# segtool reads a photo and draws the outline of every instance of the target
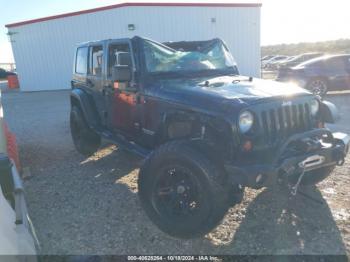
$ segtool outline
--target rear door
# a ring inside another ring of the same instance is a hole
[[[103,88],[104,72],[105,72],[104,65],[104,42],[99,42],[89,46],[89,53],[88,68],[86,84],[87,88],[91,94],[95,103],[97,110],[101,120],[102,125],[106,126],[107,113],[104,98],[103,92]]]

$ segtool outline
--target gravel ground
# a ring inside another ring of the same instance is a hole
[[[307,194],[317,199],[320,203],[299,196],[291,200],[286,193],[279,189],[247,190],[243,203],[231,209],[220,226],[203,238],[186,241],[176,240],[159,231],[150,221],[141,208],[137,195],[137,176],[140,159],[113,146],[105,144],[97,154],[87,159],[78,154],[74,149],[69,130],[69,92],[65,91],[28,93],[8,92],[3,95],[5,116],[11,128],[17,135],[22,164],[32,175],[25,182],[28,205],[42,248],[42,254],[341,254],[350,253],[350,178],[349,174],[350,164],[349,156],[344,166],[336,168],[333,175],[317,186],[307,190]],[[332,127],[345,131],[350,132],[350,94],[330,96],[330,100],[336,103],[344,117],[340,123]]]

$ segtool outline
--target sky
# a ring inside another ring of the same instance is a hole
[[[257,2],[262,3],[261,16],[261,44],[265,45],[287,43],[310,42],[340,39],[341,38],[350,38],[350,0],[256,0],[229,1],[227,0],[218,1],[198,0],[187,1],[183,0],[170,0],[166,1],[158,0],[136,0],[136,2],[239,2]],[[135,2],[134,0],[47,0],[0,0],[1,13],[0,14],[0,62],[13,62],[11,47],[6,34],[7,30],[5,24],[54,15],[87,9],[114,4],[122,2]]]

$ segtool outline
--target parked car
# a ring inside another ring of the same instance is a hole
[[[18,163],[16,155],[13,149],[13,141],[12,136],[3,120],[3,112],[0,101],[0,256],[11,255],[14,257],[10,261],[24,261],[23,255],[30,255],[30,259],[26,261],[36,261],[35,255],[39,246],[33,226],[28,215],[23,186],[17,167]]]
[[[294,56],[287,56],[283,59],[279,59],[275,61],[273,61],[267,64],[268,69],[271,70],[277,70],[280,66],[281,64],[286,62],[294,58]]]
[[[204,41],[161,43],[141,37],[123,39],[105,40],[81,44],[76,49],[70,99],[71,106],[70,123],[72,137],[76,150],[86,156],[94,155],[101,143],[101,137],[146,158],[139,172],[138,191],[140,201],[147,215],[163,231],[177,238],[191,238],[205,235],[221,221],[229,207],[242,202],[245,187],[259,188],[279,183],[289,185],[284,189],[295,195],[300,185],[316,184],[330,174],[336,164],[341,165],[349,147],[349,136],[342,133],[332,133],[323,127],[324,122],[334,122],[336,115],[335,106],[327,101],[322,101],[306,90],[296,86],[240,75],[235,61],[224,42],[219,39]]]
[[[321,53],[318,53],[315,52],[311,53],[306,53],[294,56],[287,60],[279,63],[279,67],[293,67],[298,65],[299,64],[317,57],[323,56],[325,54]]]
[[[265,61],[269,60],[275,56],[276,55],[267,55],[261,58],[261,62],[264,61]]]
[[[341,90],[350,89],[350,54],[342,54],[340,55],[328,55],[312,59],[292,68],[281,68],[278,73],[277,81],[290,82],[294,82],[303,87],[311,91],[316,95],[323,96],[330,90]]]
[[[266,63],[278,55],[273,55],[266,57],[265,55],[264,59],[261,60],[261,68],[264,68],[266,64]]]
[[[273,66],[273,64],[286,59],[289,57],[287,56],[281,55],[277,55],[272,58],[268,60],[266,60],[262,62],[262,68],[265,69],[271,69]]]
[[[4,69],[0,68],[0,79],[4,79],[8,77],[6,76],[12,75],[16,75],[16,73],[8,71]]]

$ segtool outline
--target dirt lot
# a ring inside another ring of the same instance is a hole
[[[231,209],[222,224],[214,231],[203,238],[187,241],[173,239],[159,231],[149,220],[141,208],[138,199],[136,181],[140,159],[107,144],[93,157],[85,159],[74,150],[69,129],[69,93],[65,91],[53,92],[21,93],[4,93],[3,98],[6,118],[11,128],[17,135],[21,156],[22,166],[29,168],[32,175],[25,183],[30,212],[42,245],[42,254],[218,254],[339,254],[350,253],[350,161],[349,156],[345,165],[336,169],[333,175],[318,186],[308,189],[307,193],[318,199],[319,203],[300,196],[290,200],[286,193],[278,189],[264,189],[259,191],[247,190],[243,203]],[[343,118],[336,128],[350,133],[350,95],[342,95],[330,96],[329,99],[336,103],[341,111]]]

